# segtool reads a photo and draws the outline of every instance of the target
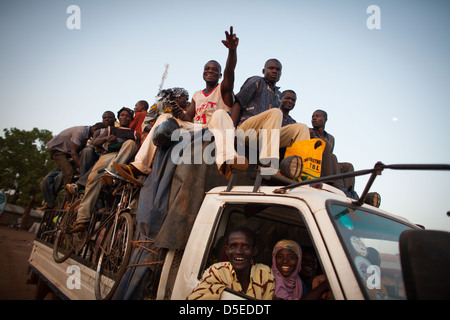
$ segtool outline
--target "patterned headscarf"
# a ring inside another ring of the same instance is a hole
[[[170,99],[177,98],[183,96],[189,96],[189,94],[187,90],[183,88],[175,87],[173,88],[165,89],[160,91],[157,96],[158,97],[160,98],[159,101],[167,99],[168,100],[172,100]]]
[[[303,290],[301,280],[299,276],[299,273],[301,269],[302,251],[301,247],[297,242],[290,240],[279,240],[274,247],[272,255],[272,268],[271,268],[275,278],[275,296],[282,299],[287,300],[299,300],[303,294]],[[298,258],[297,264],[295,270],[288,277],[284,277],[279,271],[276,265],[276,254],[282,249],[291,249]]]

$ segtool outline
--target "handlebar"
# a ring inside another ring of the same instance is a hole
[[[102,168],[102,169],[97,170],[98,174],[100,174],[106,171],[106,172],[108,175],[120,180],[131,183],[135,185],[139,186],[141,185],[138,185],[134,182],[127,179],[119,175],[112,172],[106,168]]]
[[[128,181],[122,177],[121,176],[116,174],[112,172],[106,168],[103,168],[96,171],[98,172],[96,173],[100,174],[106,171],[107,174],[115,178],[125,181]]]

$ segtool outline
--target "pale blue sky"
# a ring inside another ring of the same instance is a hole
[[[325,129],[336,137],[335,153],[340,160],[352,162],[357,170],[371,168],[378,160],[387,164],[406,163],[450,163],[449,132],[448,126],[450,93],[450,2],[442,0],[420,1],[393,0],[291,1],[187,1],[25,0],[1,0],[0,5],[0,106],[1,110],[0,129],[13,127],[29,130],[36,127],[57,133],[70,126],[92,124],[100,120],[104,110],[118,111],[122,106],[133,107],[138,100],[143,99],[153,102],[166,64],[170,65],[164,88],[179,86],[187,89],[191,97],[195,90],[203,89],[202,70],[205,62],[213,58],[224,66],[227,52],[221,41],[231,24],[240,40],[235,85],[236,93],[247,77],[260,74],[266,59],[276,57],[283,63],[283,74],[278,84],[282,90],[294,89],[299,98],[292,115],[298,121],[310,125],[311,114],[318,108],[326,110],[330,118]],[[445,215],[450,210],[449,185],[450,172],[398,172],[387,170],[375,182],[373,189],[381,193],[383,209],[406,217],[429,228],[450,230],[450,218]],[[68,5],[79,5],[81,12],[81,30],[69,30],[66,25]],[[377,5],[381,11],[381,29],[369,30],[365,24],[370,15],[366,11],[370,5]],[[361,194],[368,177],[357,178],[356,190]]]

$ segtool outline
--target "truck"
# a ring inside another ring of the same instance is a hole
[[[313,277],[322,276],[327,280],[329,291],[323,298],[339,300],[434,299],[450,299],[448,270],[450,265],[450,257],[447,250],[450,236],[449,232],[427,230],[402,217],[379,209],[380,196],[369,188],[383,170],[450,170],[450,165],[388,165],[378,162],[370,169],[304,181],[297,181],[279,173],[268,177],[261,176],[258,166],[250,166],[245,173],[235,173],[228,182],[218,173],[216,164],[168,164],[166,153],[158,151],[152,172],[147,178],[132,211],[138,233],[135,238],[132,257],[116,293],[115,299],[184,300],[199,282],[204,271],[214,263],[227,260],[224,250],[226,233],[237,226],[247,226],[258,234],[258,254],[253,261],[270,266],[273,247],[278,240],[291,239],[299,243],[303,251],[312,253],[314,264],[304,269],[310,272],[310,284]],[[51,224],[55,214],[47,211],[29,258],[30,276],[38,286],[37,299],[50,296],[63,299],[85,300],[94,299],[95,265],[98,247],[95,241],[63,263],[53,261]],[[336,178],[369,175],[368,183],[360,196],[351,194],[328,183]],[[241,293],[226,289],[220,299],[251,299]]]

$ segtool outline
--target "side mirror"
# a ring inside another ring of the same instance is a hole
[[[448,274],[450,270],[450,232],[431,230],[407,230],[402,233],[399,240],[400,258],[407,298],[413,300],[450,299],[450,278]]]
[[[381,203],[381,196],[376,192],[369,192],[366,197],[364,201],[365,203],[373,206],[379,208]]]

